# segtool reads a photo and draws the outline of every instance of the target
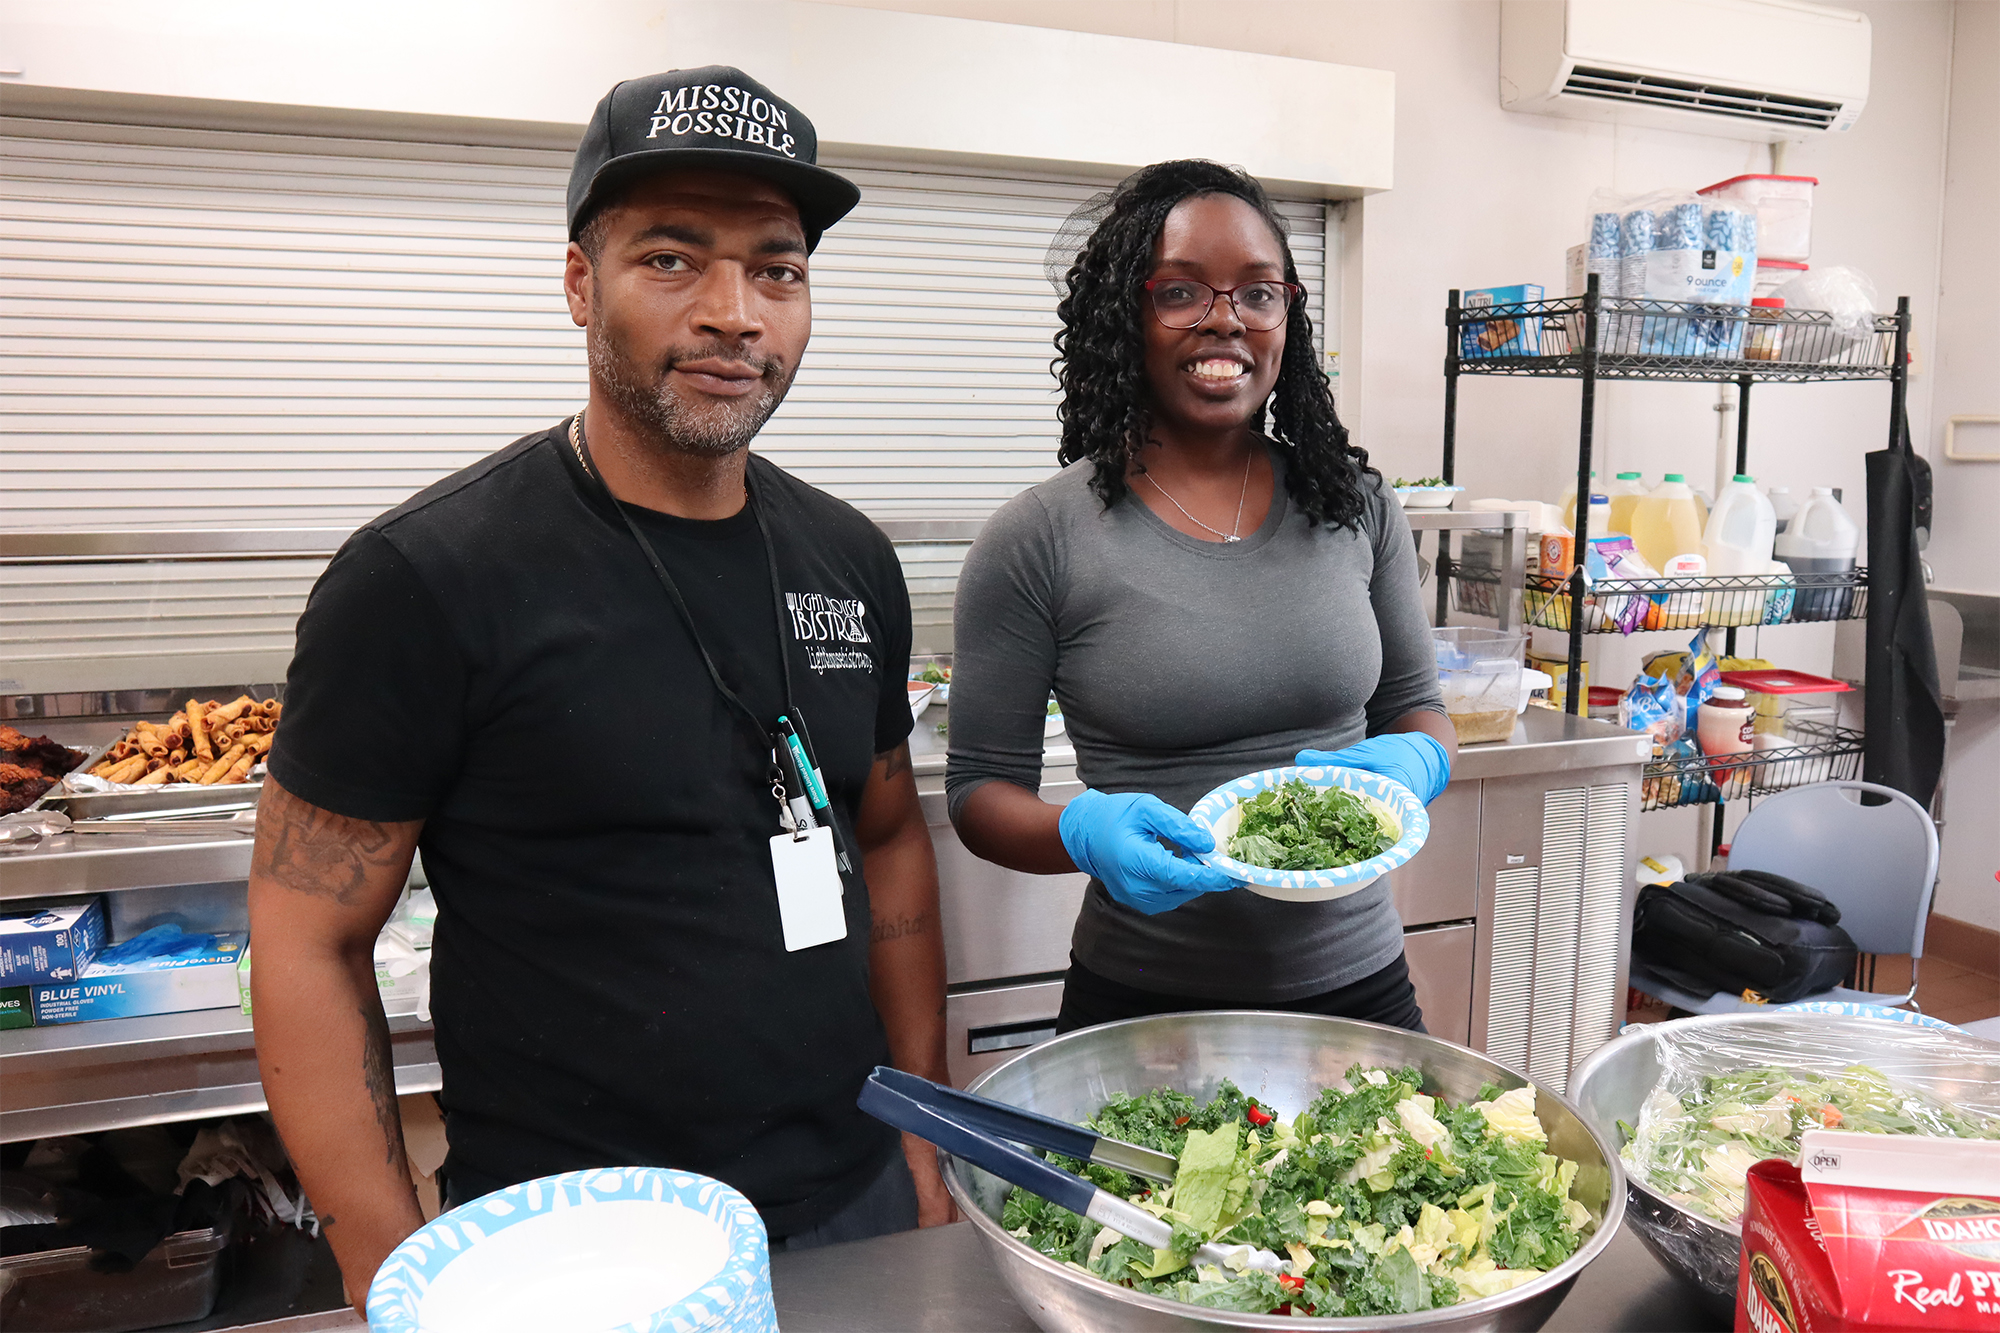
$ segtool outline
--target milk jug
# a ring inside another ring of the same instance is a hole
[[[1663,569],[1676,554],[1701,553],[1702,526],[1693,491],[1687,486],[1683,473],[1668,473],[1658,486],[1637,501],[1633,509],[1630,534],[1642,557],[1656,570]]]
[[[1640,499],[1646,494],[1639,472],[1620,472],[1607,492],[1610,504],[1610,512],[1608,518],[1608,531],[1630,535],[1633,510]]]
[[[1706,524],[1704,542],[1709,576],[1763,576],[1772,558],[1776,519],[1770,501],[1754,487],[1754,478],[1738,473],[1720,492]],[[1721,626],[1763,624],[1767,600],[1762,590],[1724,589],[1709,592],[1703,616],[1707,624]]]
[[[1808,500],[1802,505],[1774,546],[1775,556],[1800,576],[1795,620],[1833,620],[1845,618],[1852,608],[1853,590],[1847,586],[1813,587],[1815,580],[1806,576],[1845,573],[1853,570],[1861,534],[1829,487],[1814,487]]]
[[[1776,523],[1776,532],[1781,534],[1785,531],[1789,521],[1796,513],[1800,507],[1798,502],[1791,494],[1788,487],[1778,486],[1769,488],[1767,495],[1773,509]]]

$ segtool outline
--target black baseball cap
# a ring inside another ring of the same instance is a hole
[[[816,247],[824,230],[846,215],[859,200],[860,191],[851,181],[816,164],[817,134],[805,114],[738,68],[714,65],[631,79],[618,84],[598,103],[577,151],[567,192],[568,235],[574,241],[591,216],[632,180],[666,169],[701,167],[737,171],[769,180],[790,194],[797,205],[810,250]]]

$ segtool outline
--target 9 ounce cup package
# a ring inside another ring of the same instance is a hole
[[[1800,1167],[1776,1159],[1758,1163],[1748,1172],[1735,1328],[1741,1333],[1843,1333],[1848,1330],[2000,1330],[2000,1141],[1955,1140],[1811,1130],[1802,1137]]]

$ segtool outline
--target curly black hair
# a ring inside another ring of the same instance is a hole
[[[1065,465],[1089,458],[1096,466],[1091,486],[1108,509],[1128,490],[1125,473],[1150,432],[1149,389],[1144,366],[1142,284],[1150,277],[1155,248],[1169,212],[1184,199],[1221,193],[1243,199],[1268,222],[1283,252],[1285,279],[1299,281],[1284,225],[1259,183],[1243,172],[1206,160],[1177,160],[1149,165],[1121,181],[1102,208],[1104,213],[1068,268],[1052,367],[1062,389],[1060,462]],[[1328,523],[1358,530],[1367,476],[1376,475],[1364,450],[1351,445],[1313,350],[1311,320],[1301,302],[1291,305],[1278,377],[1270,404],[1268,434],[1285,460],[1286,491],[1313,524]],[[1252,427],[1266,432],[1266,413],[1261,407]]]

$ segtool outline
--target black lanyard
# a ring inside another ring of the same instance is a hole
[[[762,722],[755,713],[729,686],[718,670],[683,597],[652,543],[632,518],[625,505],[615,497],[592,464],[589,448],[582,431],[582,413],[578,413],[570,425],[570,439],[582,470],[617,511],[680,616],[718,693],[749,725],[760,753],[774,754],[773,741],[783,742],[777,729]],[[789,656],[784,647],[785,618],[774,547],[757,501],[746,462],[744,481],[747,502],[762,541],[770,580],[786,714],[802,730],[803,724],[793,701]],[[774,762],[770,776],[782,787],[785,770]]]

